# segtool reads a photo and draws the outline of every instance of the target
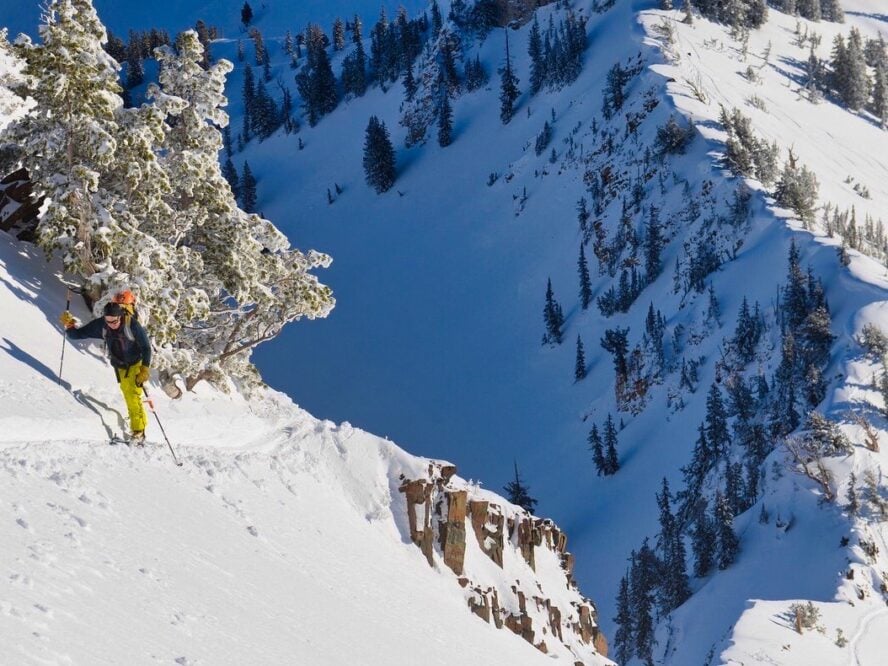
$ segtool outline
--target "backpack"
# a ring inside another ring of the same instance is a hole
[[[134,317],[138,320],[138,313],[136,307],[136,298],[132,291],[128,290],[123,290],[112,296],[111,301],[120,305],[129,316]]]

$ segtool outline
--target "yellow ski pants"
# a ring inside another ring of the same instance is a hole
[[[120,388],[127,406],[130,420],[131,430],[134,432],[145,431],[147,423],[147,417],[142,399],[143,389],[135,384],[135,379],[141,367],[142,363],[138,362],[128,368],[123,369],[119,368],[115,369]]]

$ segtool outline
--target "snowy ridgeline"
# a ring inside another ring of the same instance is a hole
[[[845,2],[847,23],[812,22],[771,10],[767,23],[748,33],[697,19],[692,26],[682,21],[682,12],[643,12],[641,20],[650,42],[662,49],[666,61],[651,68],[669,79],[669,98],[705,139],[720,165],[752,189],[753,225],[739,240],[736,261],[749,267],[723,286],[744,299],[719,347],[714,376],[727,400],[727,417],[734,432],[725,441],[744,443],[746,463],[756,456],[755,432],[746,430],[746,403],[735,371],[748,361],[746,379],[754,393],[755,377],[766,377],[777,403],[764,420],[770,442],[758,476],[732,477],[730,454],[717,482],[703,474],[702,486],[694,486],[701,460],[718,449],[719,410],[717,391],[710,386],[694,456],[684,469],[685,491],[702,487],[723,501],[742,488],[759,488],[731,511],[741,552],[727,564],[717,561],[725,552],[717,529],[694,520],[688,535],[694,573],[707,562],[723,570],[701,585],[692,579],[693,596],[657,628],[655,652],[668,663],[878,664],[883,660],[886,621],[885,495],[880,444],[886,434],[885,307],[885,234],[881,219],[887,202],[884,165],[876,158],[888,144],[883,128],[884,44],[877,32],[884,24],[875,2]],[[775,256],[772,264],[750,261],[748,253],[760,253],[762,222],[771,220],[772,211],[795,232],[788,260]],[[748,314],[746,298],[758,281],[780,284],[762,314],[763,331]],[[842,51],[845,43],[871,78],[869,93],[855,100],[847,82],[859,74],[843,70]],[[706,317],[721,328],[719,304],[726,292],[711,289]],[[821,355],[807,371],[789,370],[801,358]],[[695,377],[682,366],[680,387],[691,388]],[[793,300],[809,303],[806,315],[792,315]],[[669,534],[660,493],[661,540]],[[660,138],[682,137],[675,127],[664,126]],[[817,292],[826,289],[823,311],[817,314]],[[787,390],[784,380],[792,374],[800,384]],[[708,535],[717,546],[711,551],[700,541]],[[805,257],[793,267],[797,243]],[[796,316],[806,318],[801,329],[793,321]],[[757,264],[771,275],[748,270]],[[787,348],[790,336],[799,346]],[[757,210],[760,201],[772,209]]]
[[[316,420],[281,395],[270,391],[249,401],[205,387],[175,404],[156,396],[158,414],[186,466],[175,468],[154,422],[144,451],[106,445],[107,435],[123,426],[119,394],[98,345],[66,348],[62,385],[57,379],[62,339],[54,319],[64,305],[64,291],[39,254],[0,232],[0,309],[4,313],[0,346],[0,505],[0,559],[4,573],[0,588],[0,662],[12,664],[60,663],[301,664],[323,665],[353,663],[417,664],[478,663],[549,664],[535,645],[571,663],[605,664],[592,647],[597,633],[592,605],[567,583],[565,544],[551,523],[531,523],[519,508],[456,477],[439,487],[473,505],[481,503],[510,523],[524,522],[524,541],[517,530],[499,533],[498,557],[481,550],[477,529],[492,528],[484,539],[497,540],[495,525],[474,525],[462,514],[463,555],[459,578],[445,562],[441,543],[429,544],[430,569],[421,550],[413,546],[403,481],[425,479],[437,462],[412,457],[390,442],[350,427]],[[447,525],[457,530],[453,510]],[[437,528],[438,515],[426,518]]]

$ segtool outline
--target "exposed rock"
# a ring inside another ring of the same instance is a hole
[[[577,591],[572,577],[574,558],[567,550],[567,537],[551,520],[536,518],[505,502],[501,505],[491,502],[488,495],[483,499],[472,497],[472,487],[454,479],[456,468],[451,465],[431,462],[425,479],[407,479],[402,475],[399,490],[405,496],[411,540],[420,548],[431,566],[435,566],[436,558],[456,574],[458,583],[465,591],[467,604],[472,613],[499,628],[506,627],[544,653],[550,653],[554,641],[567,647],[578,660],[574,664],[584,664],[583,659],[596,653],[607,656],[607,643],[597,624],[597,615],[593,604],[578,594],[566,608],[556,606],[535,577],[523,584],[516,579],[502,599],[503,587],[490,586],[490,581],[474,581],[464,573],[466,559],[468,520],[480,551],[503,569],[506,549],[510,549],[512,558],[520,556],[536,572],[536,548],[545,548],[558,556],[567,589]],[[528,599],[534,604],[528,609]]]
[[[504,531],[504,517],[501,512],[492,510],[488,502],[484,501],[473,501],[469,503],[472,527],[479,545],[484,553],[499,566],[502,568],[503,564]]]
[[[466,514],[467,492],[463,491],[445,491],[447,504],[447,518],[442,523],[440,529],[440,543],[445,564],[457,575],[461,575],[463,570],[466,546]]]

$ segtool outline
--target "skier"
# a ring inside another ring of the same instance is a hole
[[[95,319],[81,327],[77,327],[75,319],[70,311],[63,312],[59,319],[69,339],[77,340],[90,338],[103,339],[110,362],[113,367],[129,413],[131,429],[131,443],[141,446],[144,442],[147,417],[142,400],[143,391],[141,386],[149,379],[152,350],[146,331],[135,316],[119,303],[111,301],[104,306],[103,316]]]

